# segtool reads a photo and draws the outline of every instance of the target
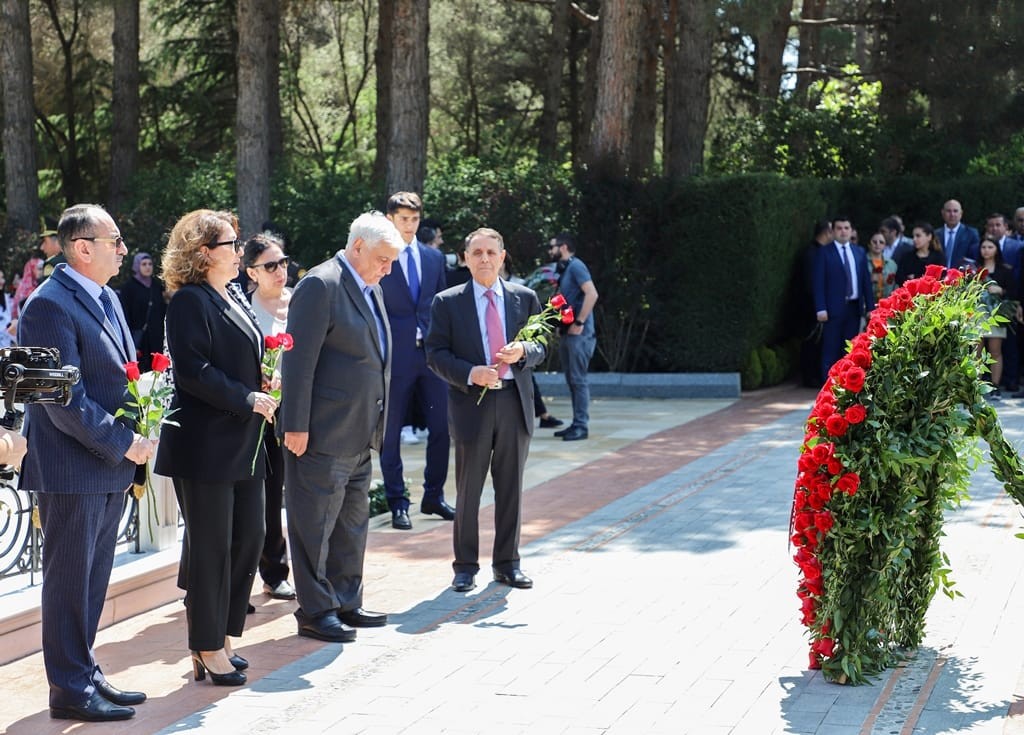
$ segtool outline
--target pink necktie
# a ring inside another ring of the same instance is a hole
[[[497,354],[505,344],[504,333],[493,290],[489,289],[484,293],[488,300],[488,305],[485,312],[485,323],[487,334],[487,340],[490,353],[489,359],[497,362]],[[510,373],[507,364],[502,363],[499,372],[499,378],[506,379]]]

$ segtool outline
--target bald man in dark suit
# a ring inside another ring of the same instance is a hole
[[[518,588],[532,588],[532,580],[520,570],[519,543],[523,473],[534,423],[532,368],[542,361],[546,352],[540,343],[513,340],[515,335],[541,307],[533,290],[501,280],[498,275],[505,258],[503,239],[497,231],[482,227],[467,237],[465,259],[473,279],[435,296],[426,343],[427,363],[448,385],[448,423],[455,450],[457,498],[453,542],[455,555],[453,588],[461,593],[473,589],[479,566],[479,538],[478,515],[483,484],[490,469],[495,495],[495,538],[492,556],[494,581]]]

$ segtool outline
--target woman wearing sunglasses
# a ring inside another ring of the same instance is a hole
[[[172,295],[167,310],[166,331],[175,389],[172,407],[178,409],[162,428],[155,469],[157,473],[172,478],[186,527],[177,585],[186,590],[188,636],[195,680],[204,680],[208,671],[213,684],[237,686],[246,683],[247,660],[234,654],[229,636],[239,637],[243,632],[249,598],[263,540],[265,462],[252,462],[264,419],[272,423],[278,402],[262,388],[261,367],[264,345],[260,328],[243,295],[230,284],[238,274],[243,243],[237,239],[237,221],[232,213],[198,210],[184,215],[172,229],[162,260],[164,280]]]
[[[283,240],[268,231],[250,238],[245,246],[243,260],[248,278],[254,287],[249,296],[261,330],[264,336],[286,332],[288,309],[292,291],[287,286],[289,258],[284,254]],[[283,533],[281,519],[284,472],[282,448],[274,431],[265,431],[264,442],[268,458],[265,485],[265,516],[266,534],[259,564],[264,593],[275,599],[294,599],[297,595],[287,580],[289,573],[286,542]]]

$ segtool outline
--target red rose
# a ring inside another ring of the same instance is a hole
[[[925,271],[925,277],[935,279],[940,279],[945,269],[945,267],[937,264],[931,264],[926,266]]]
[[[265,348],[268,350],[272,350],[277,348],[280,346],[279,337],[278,335],[267,335],[264,340]]]
[[[825,463],[832,455],[833,449],[833,444],[826,442],[815,445],[811,450],[811,454],[816,462],[819,464]]]
[[[294,339],[289,333],[280,333],[276,335],[278,339],[278,346],[284,351],[290,351],[294,346]]]
[[[859,487],[860,479],[858,474],[853,472],[848,472],[839,477],[835,486],[837,491],[844,492],[849,496],[853,496]]]
[[[812,452],[809,451],[802,454],[798,460],[798,469],[801,471],[811,471],[818,468],[817,467],[820,463],[815,459]]]
[[[869,350],[861,348],[853,348],[847,358],[855,365],[865,370],[869,368],[872,361],[872,357]]]
[[[809,654],[809,658],[808,667],[811,670],[817,670],[821,669],[821,664],[816,653],[812,650]]]
[[[560,309],[565,306],[567,302],[562,294],[555,294],[550,298],[549,302],[549,306],[555,309]]]
[[[949,269],[946,274],[945,279],[945,283],[950,285],[958,283],[963,277],[963,272],[957,269]]]
[[[869,323],[866,331],[871,337],[880,338],[884,337],[888,330],[887,325],[883,322],[872,319]]]
[[[830,638],[821,638],[813,644],[812,651],[826,658],[831,657],[834,653],[834,640]]]
[[[567,306],[562,310],[561,315],[561,319],[562,323],[567,324],[571,324],[575,321],[575,317],[572,306]]]
[[[826,421],[826,428],[831,435],[838,437],[845,435],[849,425],[846,419],[842,416],[838,414],[832,414]]]
[[[844,469],[840,460],[834,457],[830,457],[826,463],[826,467],[830,475],[839,475]]]
[[[140,374],[139,367],[137,362],[129,362],[124,365],[128,381],[138,381],[140,378]]]
[[[851,349],[856,350],[861,350],[870,351],[871,343],[871,339],[869,335],[863,332],[861,332],[851,340]]]
[[[864,421],[867,413],[865,407],[860,404],[853,404],[845,411],[845,419],[851,424],[858,424]]]
[[[893,309],[899,311],[904,311],[908,309],[912,306],[913,300],[911,295],[908,291],[901,289],[893,294]]]
[[[815,527],[824,534],[828,532],[832,527],[834,523],[834,520],[831,514],[827,511],[823,511],[815,513]]]
[[[892,301],[891,297],[885,297],[880,299],[876,303],[876,308],[892,308]]]
[[[843,388],[855,393],[859,392],[863,389],[866,375],[864,369],[855,365],[845,371],[841,379],[841,384]]]
[[[802,624],[808,627],[814,624],[816,617],[816,611],[814,601],[812,598],[804,598],[801,605],[802,619]]]
[[[170,359],[162,353],[152,353],[151,358],[152,358],[151,362],[152,370],[157,373],[163,373],[170,365]]]

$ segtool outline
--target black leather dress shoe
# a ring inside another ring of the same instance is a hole
[[[387,614],[368,611],[362,608],[358,608],[353,610],[338,612],[338,618],[344,624],[355,628],[362,627],[380,627],[386,625],[388,617]]]
[[[135,710],[131,707],[116,705],[104,698],[99,692],[95,691],[85,703],[78,705],[50,706],[50,715],[52,719],[68,719],[97,722],[124,720],[132,718],[135,714]]]
[[[575,424],[571,424],[564,429],[553,432],[553,436],[558,437],[563,437],[572,431],[576,428]]]
[[[518,569],[515,569],[508,573],[494,570],[494,581],[511,587],[523,589],[533,588],[533,580],[527,576]]]
[[[474,574],[467,572],[460,572],[455,574],[452,585],[452,588],[457,592],[466,592],[470,591],[476,587],[474,576]]]
[[[413,528],[407,510],[402,510],[396,510],[392,512],[392,528],[400,530],[409,530]]]
[[[298,635],[329,642],[353,642],[356,638],[356,629],[342,624],[334,610],[311,619],[300,610],[296,611],[295,615],[298,622]]]
[[[563,441],[570,441],[583,440],[588,438],[588,430],[578,426],[573,428],[561,437]]]
[[[549,416],[540,418],[539,423],[539,428],[556,428],[563,425],[563,421],[555,417],[549,415]]]
[[[436,502],[429,502],[425,501],[421,503],[420,510],[424,515],[439,515],[443,520],[452,521],[455,516],[455,509],[448,504],[443,500]]]
[[[131,706],[143,703],[147,697],[146,693],[133,691],[122,691],[105,680],[103,681],[94,683],[96,690],[100,693],[103,698],[116,705],[123,706]]]

